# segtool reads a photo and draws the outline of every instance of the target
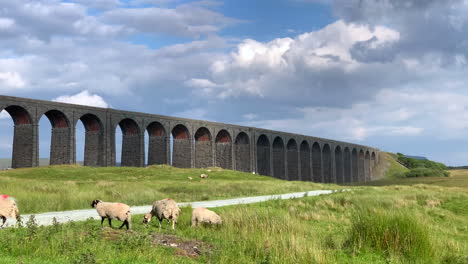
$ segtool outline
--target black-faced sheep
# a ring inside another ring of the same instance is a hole
[[[199,223],[218,224],[222,224],[222,220],[220,216],[214,212],[205,208],[201,207],[199,207],[192,210],[192,217],[191,221],[193,227],[197,226]]]
[[[0,195],[0,220],[1,218],[3,223],[2,223],[0,227],[0,228],[4,226],[6,222],[7,218],[15,218],[18,220],[20,219],[19,210],[17,206],[16,202],[14,198],[7,195]]]
[[[152,208],[151,212],[144,215],[143,222],[145,224],[149,223],[154,215],[159,221],[159,228],[161,228],[161,223],[163,219],[167,219],[168,223],[168,225],[172,219],[172,229],[175,229],[175,223],[176,223],[179,216],[181,210],[180,209],[175,201],[171,199],[162,199],[164,200],[155,201]]]
[[[97,212],[101,219],[101,227],[106,217],[109,223],[109,226],[112,227],[112,222],[111,224],[112,219],[117,219],[115,220],[123,221],[123,224],[119,228],[126,226],[129,230],[131,227],[131,219],[130,206],[122,203],[116,203],[104,202],[100,200],[94,200],[91,205],[94,209],[95,207]]]

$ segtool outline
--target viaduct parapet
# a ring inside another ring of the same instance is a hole
[[[156,164],[168,164],[182,168],[219,166],[223,168],[266,175],[287,180],[297,180],[332,183],[362,182],[371,180],[374,168],[379,162],[379,150],[371,147],[326,139],[258,128],[150,114],[45,101],[6,96],[0,96],[0,109],[8,112],[14,121],[14,133],[12,159],[12,168],[36,167],[39,163],[38,126],[40,118],[45,115],[52,125],[50,157],[50,165],[76,163],[75,126],[80,119],[86,129],[84,161],[84,166],[116,166],[116,129],[118,125],[122,131],[122,145],[121,166],[141,166]],[[145,150],[145,131],[149,136],[148,148]]]

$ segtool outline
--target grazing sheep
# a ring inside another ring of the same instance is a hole
[[[164,200],[155,201],[152,208],[151,212],[144,215],[143,222],[145,224],[149,223],[154,215],[155,216],[156,216],[159,221],[159,228],[161,228],[161,223],[163,219],[167,219],[168,223],[168,225],[172,219],[172,229],[175,229],[175,223],[176,223],[179,216],[181,210],[180,209],[175,201],[171,199],[162,199]]]
[[[15,218],[19,221],[20,219],[19,210],[17,206],[16,202],[14,198],[7,195],[0,195],[0,220],[1,218],[3,223],[2,223],[0,227],[0,228],[4,226],[6,222],[7,218]]]
[[[217,224],[221,224],[222,220],[220,216],[214,212],[205,208],[201,207],[199,207],[192,210],[192,218],[191,223],[192,221],[192,227],[196,226],[200,223]]]
[[[119,228],[121,229],[125,225],[129,230],[131,227],[131,219],[130,206],[122,203],[118,203],[104,202],[100,200],[94,200],[91,205],[94,209],[95,207],[97,212],[101,219],[101,227],[104,220],[108,217],[109,226],[112,227],[111,220],[114,219],[124,222]]]
[[[208,178],[208,175],[206,174],[202,174],[201,173],[200,178]]]
[[[193,180],[193,179],[190,175],[188,178],[189,180]]]

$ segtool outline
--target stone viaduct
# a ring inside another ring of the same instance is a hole
[[[50,165],[76,163],[75,126],[80,119],[85,127],[85,143],[84,166],[116,166],[116,129],[118,125],[122,131],[122,145],[121,166],[141,166],[156,164],[171,164],[176,167],[190,168],[215,166],[247,172],[252,172],[287,180],[297,180],[332,183],[343,183],[368,181],[372,179],[374,169],[379,160],[379,150],[375,148],[343,142],[277,131],[220,123],[101,108],[5,96],[0,96],[0,109],[8,112],[14,121],[14,133],[12,157],[12,168],[18,168],[38,166],[39,157],[38,134],[38,122],[44,114],[51,123],[52,129],[50,157]],[[148,149],[145,149],[145,131],[149,136]],[[144,159],[147,152],[147,163]]]

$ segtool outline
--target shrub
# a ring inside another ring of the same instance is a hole
[[[405,173],[405,177],[447,177],[450,175],[448,171],[447,171],[436,169],[427,168],[423,167],[418,167],[420,168],[414,168],[409,171]]]
[[[451,174],[447,171],[447,167],[444,164],[428,160],[423,160],[411,158],[407,157],[400,153],[397,153],[397,157],[398,161],[402,163],[411,170],[404,174],[405,177],[447,177]]]
[[[368,209],[360,209],[352,216],[351,221],[352,225],[345,245],[354,252],[365,250],[373,251],[379,254],[383,254],[388,257],[399,258],[404,262],[419,263],[429,263],[434,255],[434,251],[432,243],[425,226],[417,220],[415,216],[407,212],[385,211],[375,211]]]

